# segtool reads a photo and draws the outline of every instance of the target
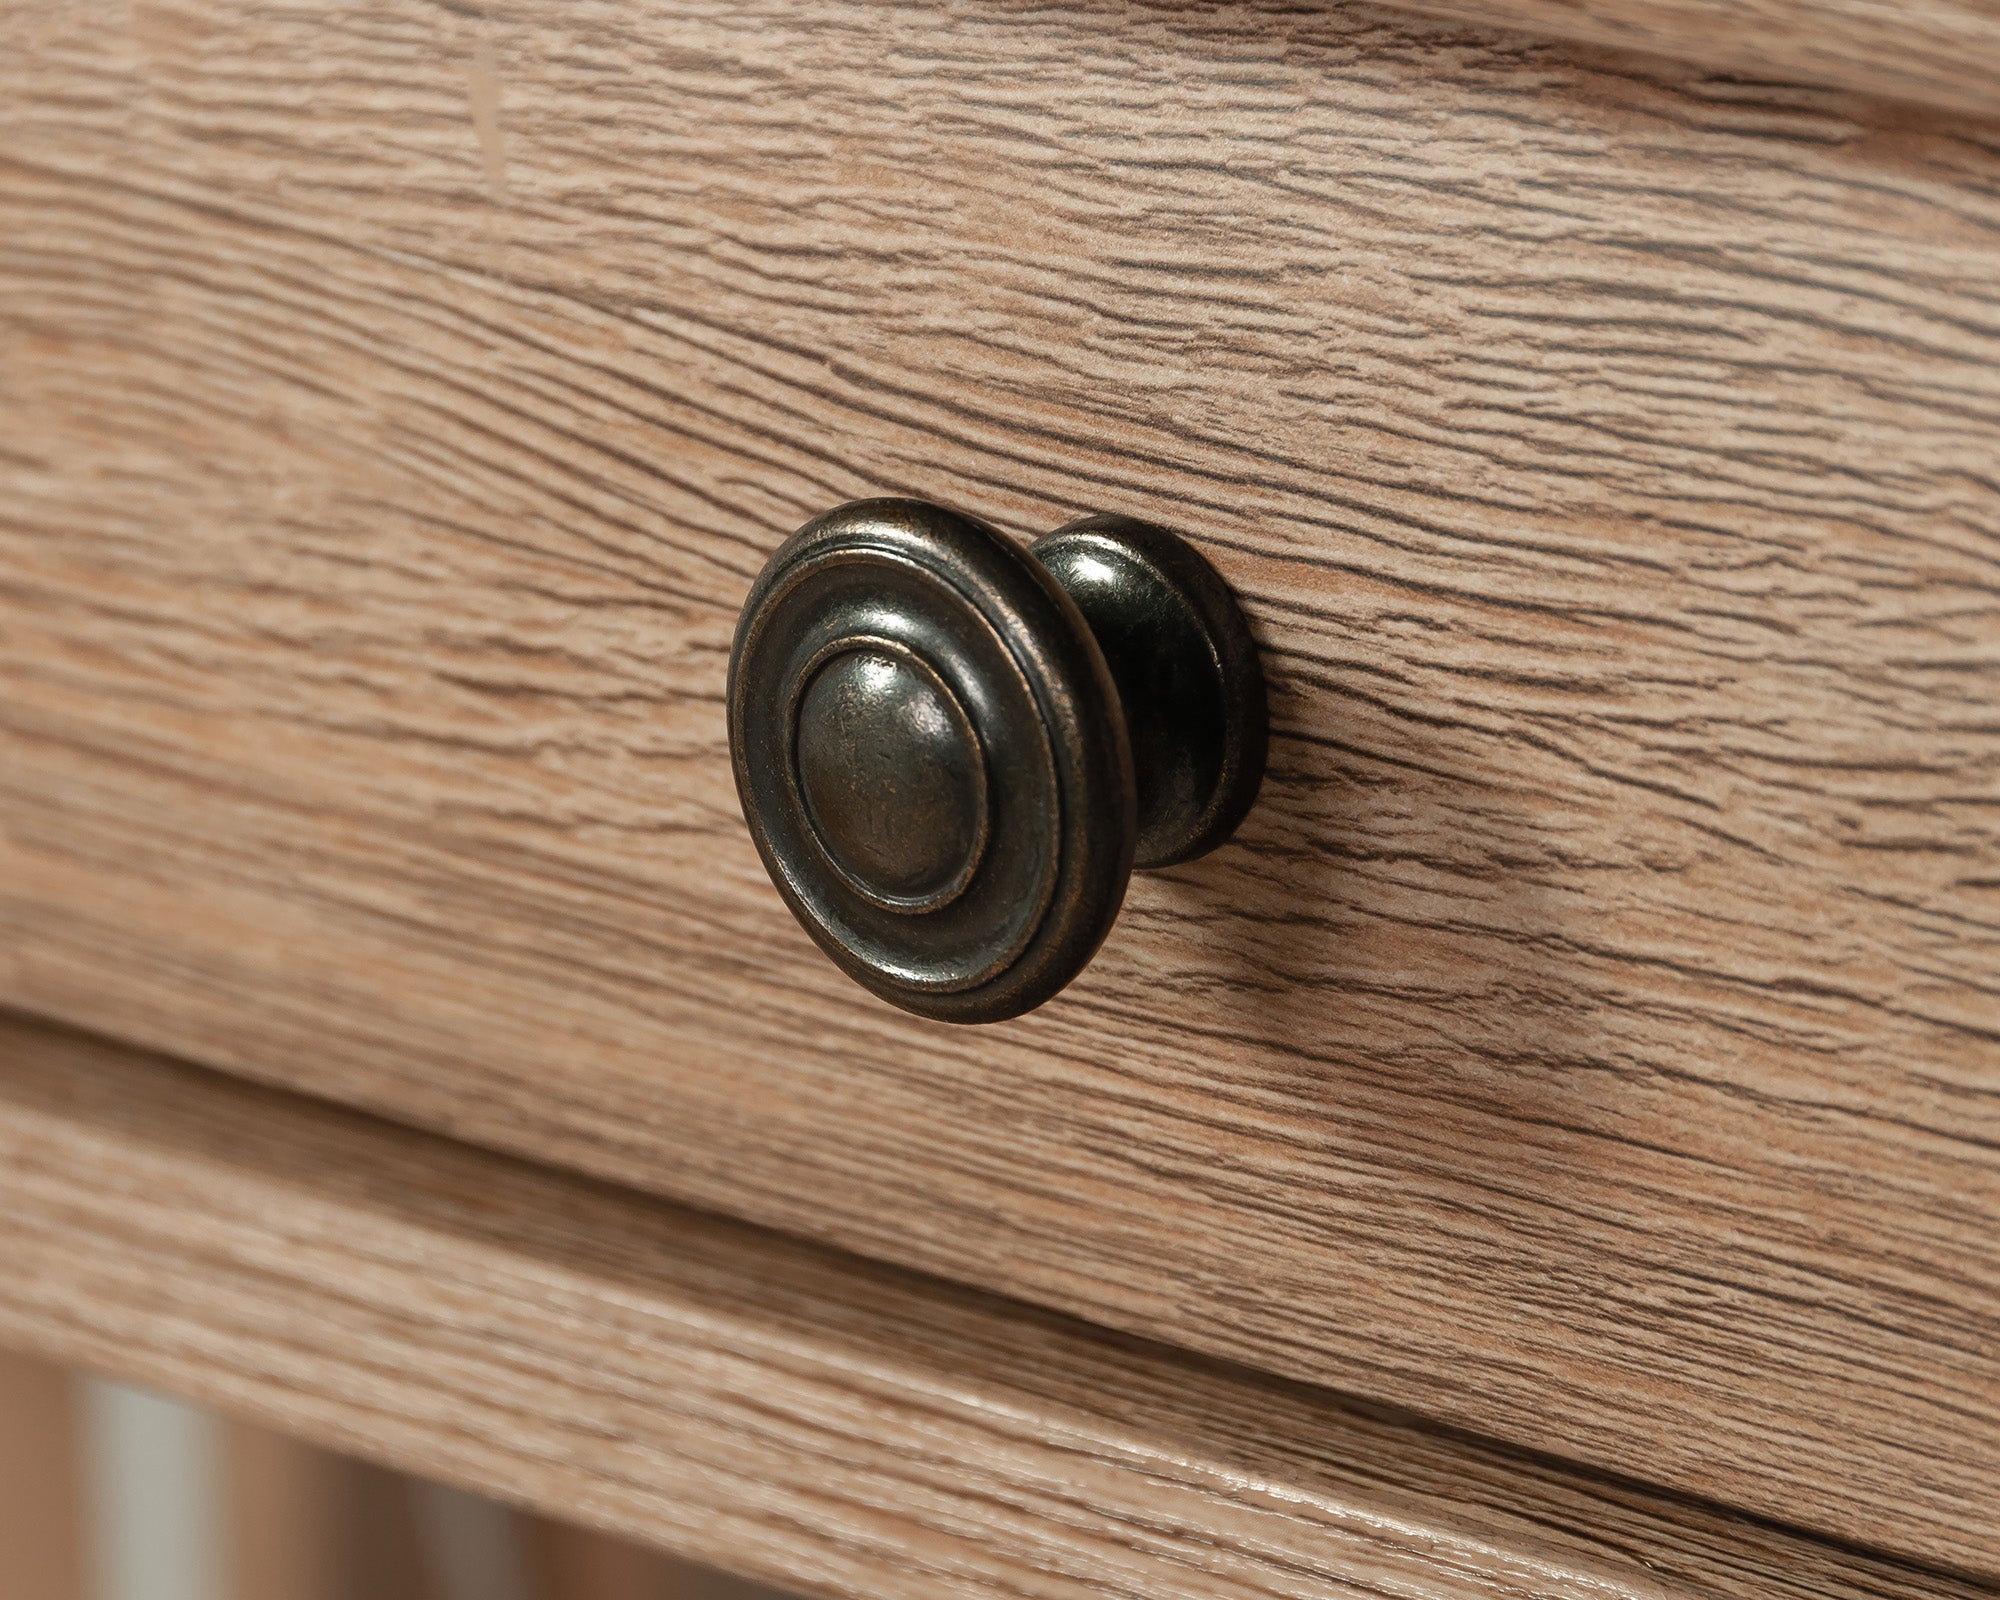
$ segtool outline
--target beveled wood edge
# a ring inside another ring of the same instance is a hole
[[[1766,85],[1776,82],[1822,85],[1983,118],[2000,117],[2000,8],[1981,0],[1923,0],[1891,6],[1858,0],[1389,0],[1395,7],[1454,22],[1506,28],[1582,44],[1661,55],[1725,77]]]
[[[1430,1429],[1305,1388],[1098,1331],[1088,1326],[24,1019],[0,1013],[0,1343],[189,1397],[327,1445],[635,1537],[747,1576],[831,1596],[1118,1595],[1966,1596],[1989,1590]]]

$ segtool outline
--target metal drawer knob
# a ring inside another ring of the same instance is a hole
[[[728,720],[735,778],[749,828],[773,881],[802,924],[837,963],[873,992],[913,1012],[953,1022],[985,1022],[1017,1015],[1051,998],[1088,962],[1116,917],[1131,870],[1189,861],[1227,840],[1254,800],[1265,764],[1266,698],[1256,651],[1233,595],[1207,562],[1175,534],[1128,518],[1092,517],[1057,530],[1024,550],[984,522],[922,501],[881,499],[846,504],[808,523],[777,551],[750,590],[737,629],[729,667]]]

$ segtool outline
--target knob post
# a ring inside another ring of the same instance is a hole
[[[1211,565],[1178,534],[1128,516],[1096,515],[1073,522],[1037,540],[1029,549],[1082,612],[1106,660],[1119,693],[1133,758],[1137,806],[1136,869],[1160,868],[1198,858],[1228,839],[1254,803],[1262,778],[1267,744],[1266,695],[1257,649],[1235,597]]]

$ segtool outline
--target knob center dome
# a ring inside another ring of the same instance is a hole
[[[959,895],[977,868],[987,835],[987,776],[978,736],[959,701],[936,671],[915,655],[887,641],[868,640],[840,649],[817,666],[797,701],[793,752],[800,797],[819,846],[851,886],[879,905],[912,912],[937,908]]]

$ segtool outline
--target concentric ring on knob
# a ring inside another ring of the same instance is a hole
[[[1116,689],[1097,645],[1077,608],[1036,560],[983,522],[918,501],[875,500],[845,505],[805,526],[774,555],[747,598],[732,653],[728,705],[735,776],[752,836],[780,892],[823,950],[865,986],[911,1011],[955,1021],[1000,1020],[1031,1008],[1057,991],[1087,962],[1115,918],[1130,871],[1135,808],[1131,758]]]

